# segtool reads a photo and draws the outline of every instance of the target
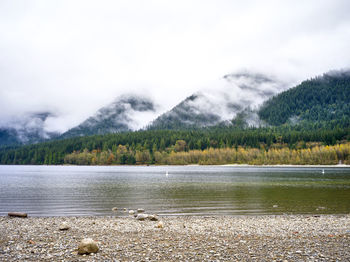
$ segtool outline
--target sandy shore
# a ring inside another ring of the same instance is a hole
[[[350,261],[350,215],[334,215],[306,216],[283,215],[279,216],[250,216],[228,217],[159,217],[164,225],[163,229],[156,227],[159,222],[149,221],[139,221],[131,217],[70,217],[20,218],[0,217],[0,261]],[[98,242],[100,250],[97,254],[83,255],[77,255],[77,246],[82,238],[91,238]],[[60,231],[59,227],[65,220],[70,227],[68,231]]]

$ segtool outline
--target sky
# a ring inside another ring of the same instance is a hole
[[[45,130],[62,132],[75,126],[121,95],[131,92],[147,95],[156,101],[160,113],[170,109],[186,97],[203,88],[208,88],[224,75],[243,70],[265,74],[276,77],[284,82],[296,84],[303,80],[322,74],[331,70],[348,69],[350,65],[350,0],[296,0],[292,1],[248,0],[178,0],[174,1],[160,0],[94,0],[60,0],[54,1],[0,0],[0,127],[13,125],[17,120],[34,113],[52,112],[45,124]]]

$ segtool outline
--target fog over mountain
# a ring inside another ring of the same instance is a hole
[[[53,114],[49,112],[39,112],[35,113],[30,113],[23,115],[18,116],[6,121],[6,123],[2,123],[0,130],[1,135],[0,136],[0,145],[13,144],[23,144],[40,142],[44,140],[53,138],[58,136],[60,134],[57,132],[49,132],[45,130],[45,122],[48,118],[53,116]]]
[[[256,0],[232,1],[228,0],[126,1],[103,0],[47,1],[43,0],[31,1],[14,0],[0,2],[0,128],[17,134],[21,141],[27,141],[27,132],[46,138],[52,133],[63,133],[79,125],[99,110],[124,94],[132,92],[142,97],[146,94],[159,105],[156,110],[159,114],[167,112],[194,93],[198,98],[188,101],[192,109],[210,115],[202,105],[209,103],[216,113],[209,120],[215,122],[232,117],[225,100],[234,101],[232,107],[245,105],[245,101],[253,107],[260,104],[262,99],[270,93],[268,84],[260,88],[267,88],[266,92],[246,89],[241,85],[237,92],[225,93],[220,87],[229,85],[229,80],[219,80],[223,75],[241,71],[256,72],[281,80],[289,86],[333,69],[350,68],[350,15],[350,0],[277,1],[273,0],[260,1]],[[34,115],[49,112],[48,116],[43,120]],[[132,129],[143,125],[134,123]],[[33,132],[33,125],[39,128]],[[241,90],[247,97],[240,95]]]
[[[77,126],[62,134],[61,138],[65,138],[88,135],[101,134],[114,133],[137,130],[145,126],[150,121],[156,117],[157,113],[157,107],[151,99],[146,97],[133,94],[126,94],[114,100],[111,104],[110,104],[100,109],[92,116]]]
[[[265,101],[282,90],[287,89],[289,85],[278,79],[257,73],[251,73],[247,71],[237,73],[229,74],[202,90],[195,93],[187,98],[176,106],[153,121],[149,127],[151,129],[173,129],[191,127],[200,127],[213,126],[222,123],[231,124],[228,122],[233,119],[240,113],[245,113],[245,118],[249,125],[259,125],[259,119],[254,111]]]

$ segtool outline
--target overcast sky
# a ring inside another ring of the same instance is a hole
[[[101,107],[109,103],[119,95],[133,91],[147,94],[156,100],[162,110],[167,110],[189,95],[227,74],[244,69],[276,76],[287,82],[297,82],[331,70],[349,68],[350,60],[350,1],[332,0],[257,1],[211,0],[137,1],[129,0],[119,1],[29,0],[0,0],[0,125],[4,125],[15,117],[34,112],[49,111],[57,114],[47,122],[47,129],[63,131],[78,124]]]

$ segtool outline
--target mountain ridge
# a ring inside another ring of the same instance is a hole
[[[148,97],[132,94],[126,94],[117,98],[110,104],[101,108],[92,116],[87,119],[77,126],[67,131],[60,136],[61,139],[79,136],[94,135],[132,131],[136,129],[140,126],[139,119],[139,115],[144,115],[156,113],[156,104]]]
[[[256,118],[256,109],[266,100],[285,88],[286,83],[262,74],[245,72],[226,75],[217,83],[216,88],[198,91],[185,99],[166,113],[162,114],[149,124],[148,130],[161,129],[194,129],[219,125],[232,125],[232,120],[239,114],[245,113],[251,120],[247,125],[260,125],[259,120],[254,124],[252,120]]]
[[[44,111],[40,112],[26,114],[12,118],[10,122],[0,128],[0,146],[17,145],[36,143],[42,142],[51,139],[58,137],[58,132],[50,132],[45,130],[45,122],[49,117],[53,116],[53,113]]]
[[[260,109],[258,113],[259,117],[271,125],[294,124],[303,121],[315,122],[348,119],[350,118],[350,71],[345,70],[339,71],[331,71],[320,76],[304,81],[300,84],[292,88],[278,94],[265,102]]]
[[[328,127],[336,124],[341,128],[347,126],[350,122],[350,70],[341,70],[329,72],[317,77],[306,80],[295,86],[286,90],[286,84],[271,77],[260,74],[248,72],[241,72],[226,75],[210,89],[203,89],[189,96],[164,114],[157,115],[157,105],[149,98],[140,95],[128,94],[118,97],[110,104],[97,111],[95,115],[91,116],[77,126],[60,135],[44,131],[45,120],[52,116],[52,112],[38,112],[14,121],[13,127],[0,127],[0,146],[29,144],[42,142],[51,139],[63,139],[84,136],[134,131],[143,129],[154,130],[166,129],[171,130],[179,130],[198,129],[210,127],[235,127],[240,128],[303,124],[308,125],[319,125],[326,123]]]

